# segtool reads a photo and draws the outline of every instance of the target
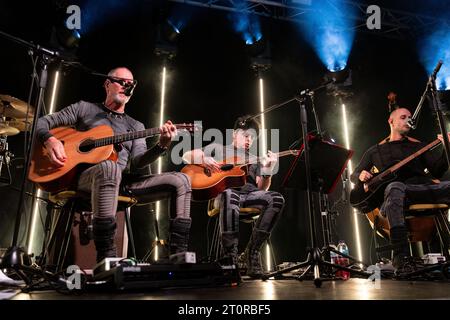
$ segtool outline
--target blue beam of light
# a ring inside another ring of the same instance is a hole
[[[242,38],[247,45],[251,45],[260,40],[262,37],[261,25],[258,17],[249,13],[245,12],[238,13],[232,13],[227,16],[231,20],[233,28]],[[234,6],[238,9],[242,9],[245,5],[245,1],[239,0],[241,1],[235,1]]]
[[[180,22],[175,22],[175,23],[170,19],[168,19],[168,22],[169,24],[177,34],[179,34],[182,32],[180,31],[183,26]]]
[[[334,72],[344,69],[347,65],[355,34],[354,22],[348,17],[354,14],[354,9],[341,0],[322,0],[312,2],[311,9],[305,13],[303,22],[298,24],[300,30],[310,44],[314,49],[321,60],[328,70]]]
[[[439,60],[443,60],[443,64],[437,75],[436,80],[436,86],[438,90],[450,90],[450,26],[443,26],[435,31],[435,32],[419,42],[419,52],[421,61],[429,74],[431,75]]]
[[[178,34],[182,33],[184,29],[197,13],[196,12],[192,6],[180,8],[176,6],[171,9],[168,20],[171,25],[172,25],[174,29]]]

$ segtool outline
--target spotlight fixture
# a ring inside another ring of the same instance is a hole
[[[177,50],[177,45],[178,37],[180,33],[179,29],[167,18],[164,22],[158,25],[157,41],[155,49],[155,53],[157,56],[161,56],[170,60],[176,56]]]
[[[352,73],[350,69],[343,69],[338,71],[331,71],[327,73],[324,77],[324,82],[327,83],[327,94],[332,96],[336,96],[344,98],[350,97],[354,94],[351,92],[349,87],[352,85]]]
[[[345,68],[337,71],[329,71],[325,76],[325,80],[327,81],[331,81],[336,84],[342,84],[346,86],[352,85],[351,80],[351,70]]]
[[[50,40],[50,46],[61,53],[63,56],[70,59],[75,58],[80,42],[81,38],[80,34],[76,29],[70,30],[63,23],[53,26],[51,35]]]
[[[250,64],[252,69],[259,73],[264,72],[271,68],[272,63],[271,62],[270,44],[265,37],[259,37],[259,39],[253,39],[252,41],[246,40],[246,48],[247,52],[250,57]]]
[[[75,28],[70,28],[68,24],[68,15],[66,11],[68,5],[67,1],[56,1],[56,10],[53,18],[50,38],[49,41],[49,46],[53,49],[58,51],[63,57],[68,58],[75,58],[81,40],[81,36],[79,30]]]

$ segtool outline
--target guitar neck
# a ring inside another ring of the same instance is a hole
[[[282,157],[289,155],[297,155],[299,151],[300,150],[287,150],[283,151],[280,151],[282,152],[275,153],[279,158]],[[249,161],[241,165],[246,165],[255,164],[263,161],[264,159],[264,157],[256,157],[256,159],[251,161]]]
[[[441,142],[438,138],[432,142],[422,148],[404,159],[401,161],[392,166],[386,170],[381,174],[378,176],[382,176],[387,175],[396,171],[400,169],[400,168],[414,159],[418,157]]]
[[[156,128],[151,128],[139,131],[131,132],[124,134],[116,135],[108,137],[97,139],[93,141],[95,147],[99,147],[114,144],[118,144],[127,141],[154,136],[160,134],[159,127],[154,127]],[[175,124],[178,129],[183,128],[187,125]]]

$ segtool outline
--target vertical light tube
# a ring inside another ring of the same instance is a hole
[[[43,194],[42,190],[38,188],[34,200],[32,210],[32,218],[27,242],[28,254],[32,253],[35,240],[36,227],[39,210],[39,199],[42,198]],[[59,69],[55,73],[54,77],[52,90],[50,104],[48,114],[52,114],[55,110],[56,98],[59,85]]]
[[[261,126],[262,131],[261,138],[261,142],[260,146],[261,150],[261,154],[264,155],[267,153],[267,139],[265,129],[266,129],[265,122],[265,114],[261,114]],[[259,80],[260,101],[260,112],[264,112],[264,85],[263,80],[261,77]]]
[[[360,235],[358,219],[358,213],[356,209],[352,209],[353,213],[354,226],[356,243],[357,247],[357,256],[358,260],[362,261],[362,249]],[[342,109],[343,125],[344,133],[346,148],[350,150],[350,146],[349,131],[347,117],[346,107],[345,104],[342,104]],[[349,174],[353,171],[352,164],[351,160],[349,160],[347,169]],[[351,183],[349,188],[353,189],[354,185]]]
[[[160,109],[160,113],[159,126],[162,126],[164,123],[164,110],[165,106],[166,76],[166,67],[164,66],[162,71],[161,78],[161,92]],[[161,202],[157,200],[156,205],[156,223],[158,223],[160,214]],[[158,160],[157,168],[157,172],[159,175],[162,171],[162,160],[160,157]],[[159,257],[158,248],[158,246],[155,246],[155,261],[157,261]],[[156,235],[155,240],[156,242],[160,240],[158,238]]]
[[[261,155],[265,155],[267,152],[267,143],[265,119],[265,114],[262,114],[261,119],[261,126],[262,132],[260,136],[261,136],[261,141],[260,145]],[[265,107],[264,102],[264,82],[262,78],[260,76],[259,81],[259,85],[260,107],[260,112],[264,112]],[[267,242],[265,251],[266,253],[266,270],[269,271],[272,269],[271,262],[271,256],[270,247],[268,243]]]

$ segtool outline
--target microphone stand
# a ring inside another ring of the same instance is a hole
[[[310,270],[314,273],[314,283],[316,287],[320,287],[323,281],[333,280],[333,278],[326,278],[321,276],[321,266],[325,266],[331,268],[335,268],[357,274],[366,277],[371,274],[363,271],[354,270],[344,266],[333,264],[327,261],[324,261],[322,256],[325,251],[332,251],[339,255],[356,261],[353,257],[344,254],[330,247],[328,242],[325,246],[323,250],[317,247],[316,222],[316,218],[314,212],[314,207],[312,185],[311,167],[310,148],[307,128],[308,124],[306,106],[307,96],[311,97],[313,106],[312,108],[316,122],[316,127],[321,136],[320,125],[314,105],[313,97],[315,92],[325,87],[329,84],[335,82],[335,79],[330,79],[318,87],[313,90],[305,89],[298,95],[293,98],[278,104],[274,105],[259,113],[246,118],[243,122],[253,119],[260,116],[265,113],[275,110],[293,101],[298,101],[300,110],[301,136],[303,140],[303,151],[306,181],[307,208],[309,220],[310,241],[311,247],[307,249],[308,253],[306,261],[287,268],[266,274],[261,277],[263,281],[273,277],[281,276],[283,273],[301,268],[306,267],[305,271],[296,279],[303,280]],[[324,235],[324,240],[326,243],[328,238]],[[356,262],[363,264],[361,261]]]
[[[270,112],[290,103],[294,101],[298,101],[300,102],[303,98],[304,100],[304,96],[311,96],[312,100],[315,93],[315,92],[323,88],[324,88],[330,84],[335,82],[335,80],[334,79],[330,79],[325,82],[316,88],[312,90],[308,89],[302,90],[299,95],[297,95],[290,99],[277,104],[271,106],[267,108],[263,111],[259,113],[257,113],[246,118],[243,122],[259,117],[266,113]],[[315,118],[317,130],[319,134],[321,134],[319,121],[313,103],[313,111]]]
[[[34,111],[33,124],[31,128],[31,135],[29,143],[26,149],[24,170],[22,176],[21,190],[19,200],[16,216],[15,225],[11,247],[7,249],[4,257],[1,263],[1,267],[12,267],[20,277],[25,281],[27,285],[31,285],[31,279],[25,274],[28,272],[35,274],[44,275],[44,271],[39,268],[30,267],[29,257],[23,249],[17,246],[18,237],[20,228],[25,191],[25,186],[31,161],[31,153],[36,143],[35,132],[38,118],[40,114],[47,84],[48,70],[48,65],[54,61],[60,59],[61,55],[60,52],[52,50],[18,38],[4,32],[0,31],[0,35],[29,49],[34,55],[38,55],[41,64],[41,68],[39,76],[39,90],[37,99],[35,103],[36,107]],[[28,265],[23,264],[25,260]]]
[[[443,143],[446,159],[449,166],[450,166],[450,149],[448,136],[442,111],[440,105],[440,101],[438,101],[436,83],[436,76],[440,69],[443,63],[441,59],[435,68],[433,72],[429,77],[424,93],[422,95],[418,105],[412,117],[408,122],[409,126],[414,130],[417,126],[418,120],[419,115],[426,97],[430,98],[431,100],[432,109],[436,114],[437,119],[439,124],[440,131],[442,135],[443,139]]]

